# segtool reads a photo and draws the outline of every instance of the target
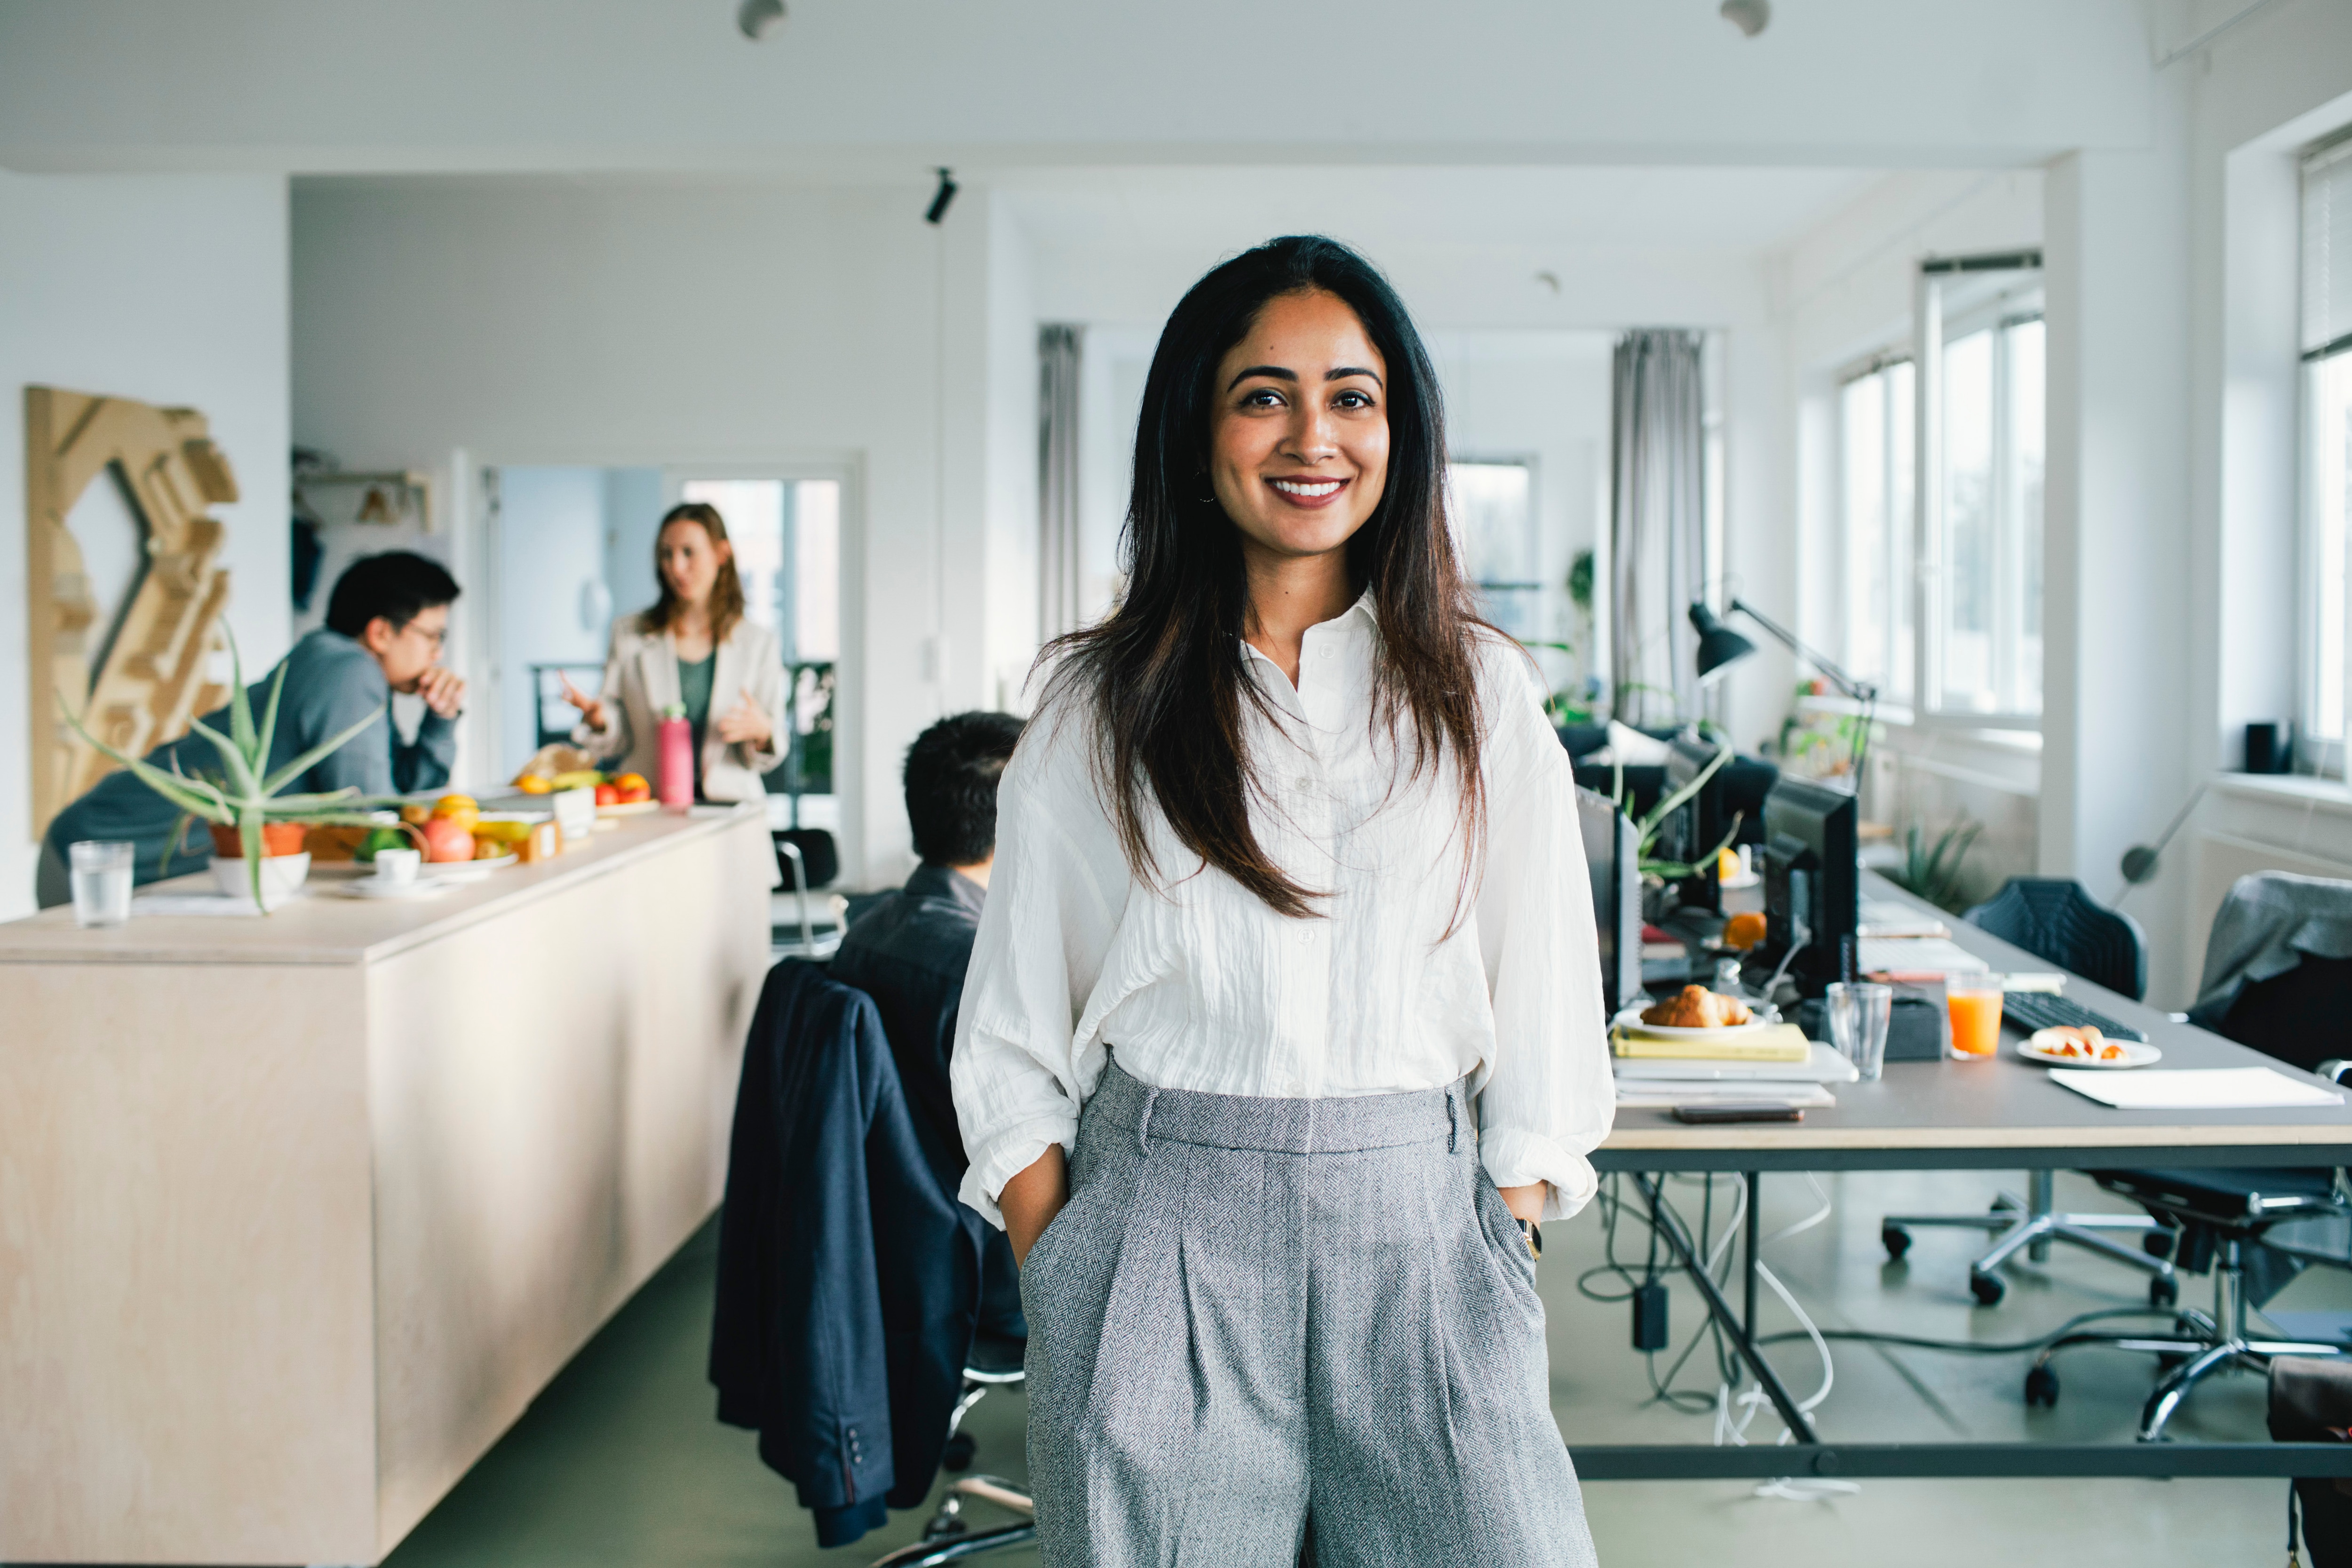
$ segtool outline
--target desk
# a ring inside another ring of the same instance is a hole
[[[264,919],[140,917],[114,930],[78,931],[63,909],[0,926],[0,1562],[287,1564],[377,1563],[491,1444],[573,1353],[717,1206],[742,1039],[767,964],[770,850],[762,811],[751,807],[629,818],[572,852],[416,902],[307,897]]]
[[[1710,1310],[1757,1375],[1798,1441],[1790,1447],[1711,1447],[1674,1445],[1577,1447],[1578,1471],[1593,1479],[1789,1476],[2352,1476],[2352,1446],[2188,1443],[2055,1445],[2036,1443],[1832,1446],[1819,1439],[1750,1336],[1756,1310],[1754,1266],[1760,1209],[1752,1194],[1762,1173],[1807,1171],[2276,1165],[2330,1166],[2352,1163],[2352,1107],[2181,1114],[2116,1111],[2057,1086],[2043,1069],[2011,1055],[2014,1032],[2004,1030],[2002,1053],[1991,1061],[1889,1062],[1881,1082],[1838,1085],[1836,1107],[1807,1110],[1804,1123],[1686,1127],[1658,1109],[1619,1110],[1612,1134],[1591,1157],[1597,1171],[1633,1173],[1667,1246],[1690,1265],[1691,1240],[1660,1203],[1658,1176],[1666,1172],[1741,1172],[1751,1184],[1746,1234],[1745,1313],[1736,1313],[1699,1268],[1688,1269]],[[2073,976],[2066,994],[2097,1011],[2143,1028],[2165,1054],[2162,1068],[2268,1066],[2296,1077],[2295,1068]],[[1954,918],[1954,940],[2000,972],[2050,970],[2050,964]],[[1882,878],[1864,873],[1869,897],[1927,907]]]

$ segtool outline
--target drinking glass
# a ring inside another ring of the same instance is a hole
[[[1948,980],[1947,995],[1954,1053],[1958,1058],[1983,1058],[1998,1055],[2004,994],[1999,976],[1978,976]]]
[[[133,885],[135,846],[128,841],[77,841],[68,849],[72,906],[77,925],[83,928],[109,927],[123,923],[128,918]]]
[[[1862,1081],[1876,1081],[1881,1078],[1891,1013],[1893,988],[1885,984],[1832,984],[1827,990],[1826,1006],[1832,1043],[1836,1049],[1854,1065]]]

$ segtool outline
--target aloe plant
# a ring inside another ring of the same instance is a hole
[[[323,794],[280,795],[288,784],[361,734],[383,715],[383,703],[366,718],[270,772],[268,768],[286,671],[283,660],[278,667],[259,725],[254,721],[233,633],[229,634],[233,690],[229,706],[230,733],[226,736],[198,719],[191,726],[220,752],[224,771],[218,780],[167,771],[121,752],[90,734],[59,694],[58,703],[69,725],[89,744],[121,765],[184,813],[173,829],[171,843],[176,846],[190,819],[238,828],[254,900],[267,913],[260,883],[264,823],[276,821],[326,826],[370,826],[375,821],[367,811],[381,803],[362,795],[355,786]]]

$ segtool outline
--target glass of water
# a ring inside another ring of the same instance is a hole
[[[79,841],[68,846],[72,904],[78,927],[109,927],[123,923],[128,918],[133,886],[135,846],[126,841]]]
[[[1853,1064],[1862,1081],[1874,1081],[1881,1079],[1893,997],[1892,986],[1881,984],[1833,984],[1827,988],[1826,1007],[1832,1045]]]

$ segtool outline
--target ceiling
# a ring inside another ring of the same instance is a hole
[[[1675,167],[1319,168],[1167,168],[1003,172],[992,182],[1031,244],[1042,251],[1195,249],[1206,236],[1240,236],[1244,243],[1282,232],[1328,232],[1372,248],[1455,242],[1528,250],[1605,248],[1764,251],[1780,247],[1885,176],[1870,169]]]

